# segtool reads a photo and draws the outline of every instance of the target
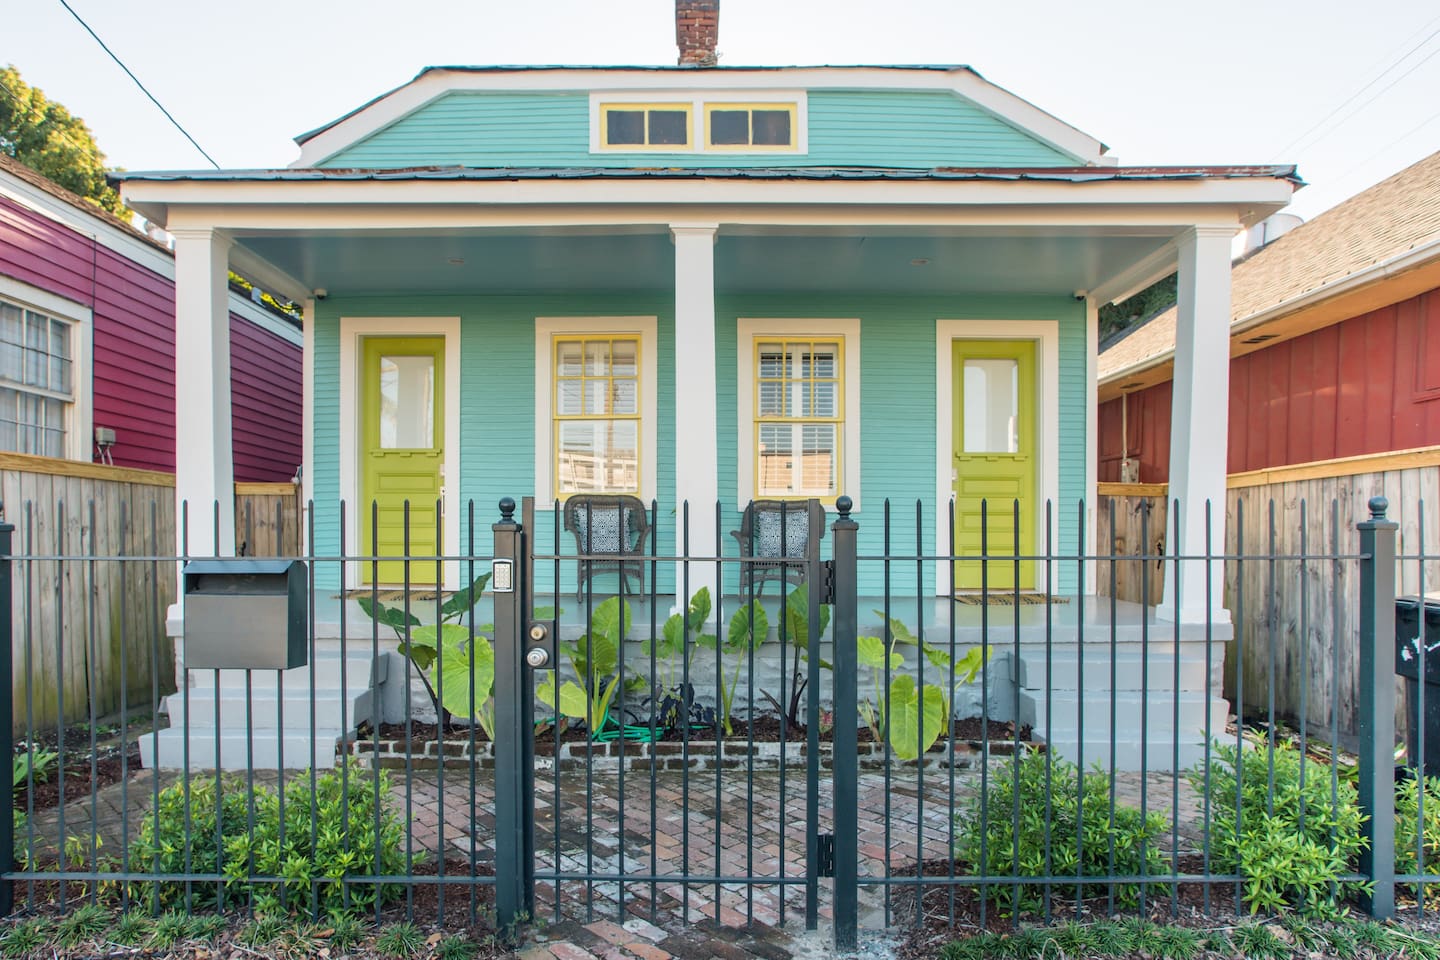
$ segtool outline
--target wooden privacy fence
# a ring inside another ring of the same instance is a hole
[[[1355,735],[1359,692],[1358,657],[1358,588],[1351,564],[1293,560],[1225,562],[1225,601],[1242,644],[1231,643],[1226,662],[1226,697],[1235,703],[1238,670],[1243,670],[1246,715],[1267,713],[1273,680],[1276,716],[1294,724],[1303,711],[1310,727],[1327,728],[1336,721],[1342,734]],[[1382,495],[1390,501],[1389,518],[1399,523],[1397,589],[1399,595],[1440,592],[1440,446],[1380,455],[1350,458],[1230,475],[1227,492],[1225,553],[1231,555],[1355,554],[1360,548],[1355,523],[1368,516],[1368,499]],[[1167,544],[1167,485],[1099,484],[1097,506],[1097,553],[1108,554],[1113,537],[1117,556],[1163,555]],[[1148,577],[1142,577],[1140,560],[1098,563],[1098,593],[1128,600],[1158,605],[1163,597],[1164,561],[1150,560]],[[1403,696],[1398,701],[1402,721],[1405,710]]]
[[[278,556],[297,556],[302,553],[303,530],[300,486],[288,483],[236,483],[235,516],[237,553],[247,556],[267,557]]]
[[[161,695],[174,691],[174,647],[166,633],[166,615],[176,598],[178,566],[174,560],[118,560],[113,558],[174,556],[176,549],[176,516],[173,475],[13,453],[0,453],[0,497],[6,519],[15,526],[12,595],[13,728],[42,730],[55,726],[63,712],[66,723],[111,715],[123,708],[149,708],[156,684]],[[295,555],[301,552],[300,498],[295,484],[236,484],[236,544],[245,543],[249,556]],[[63,556],[72,559],[24,559]]]

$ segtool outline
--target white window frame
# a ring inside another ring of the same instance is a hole
[[[93,311],[84,305],[6,276],[0,275],[0,297],[23,308],[32,310],[69,324],[71,328],[71,363],[73,396],[67,406],[66,423],[65,459],[93,462],[93,367]]]
[[[754,155],[803,155],[808,153],[808,99],[806,90],[789,89],[673,90],[619,90],[591,92],[589,104],[590,122],[589,150],[592,154],[643,153],[709,154],[719,156]],[[691,132],[689,146],[607,146],[604,137],[602,105],[643,104],[655,106],[672,104],[690,109]],[[752,107],[771,103],[795,108],[791,145],[761,145],[708,147],[706,143],[707,105],[742,104]]]
[[[858,512],[861,506],[861,323],[859,319],[759,318],[742,318],[737,319],[737,375],[736,384],[737,412],[737,508],[742,509],[756,497],[755,470],[756,466],[754,401],[755,395],[755,344],[766,339],[841,341],[843,356],[843,419],[841,431],[841,471],[837,495],[849,496],[854,503],[853,511]],[[828,503],[834,498],[821,498]]]
[[[658,364],[657,321],[656,316],[587,316],[583,317],[536,317],[535,324],[535,496],[539,504],[552,504],[557,498],[553,465],[555,445],[554,426],[554,341],[557,337],[634,336],[639,340],[640,373],[639,382],[640,400],[639,439],[640,455],[639,498],[648,504],[657,497]]]

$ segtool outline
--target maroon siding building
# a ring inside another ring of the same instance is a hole
[[[1256,252],[1234,267],[1227,469],[1232,473],[1440,445],[1440,152],[1336,206]],[[1159,483],[1169,479],[1171,386],[1169,357],[1175,343],[1173,308],[1105,350],[1099,359],[1098,478],[1102,483],[1122,481],[1122,459],[1138,460],[1138,483]]]
[[[173,256],[167,247],[6,157],[0,156],[0,450],[91,460],[101,459],[96,431],[114,431],[107,453],[114,465],[168,472],[175,470],[175,325]],[[297,324],[238,293],[231,293],[232,418],[235,480],[240,481],[288,481],[302,461],[302,391],[301,334]]]

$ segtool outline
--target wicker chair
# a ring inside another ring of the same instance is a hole
[[[807,501],[756,500],[749,503],[743,513],[741,529],[729,532],[738,542],[741,557],[751,561],[741,565],[739,584],[741,594],[745,595],[765,581],[776,580],[788,585],[793,577],[797,584],[804,582],[808,560],[807,551],[810,532],[810,515]],[[823,537],[825,525],[822,521],[816,538]]]
[[[615,555],[617,560],[579,559],[577,575],[577,602],[582,598],[585,585],[598,574],[616,572],[626,587],[632,575],[643,585],[645,543],[650,533],[649,519],[643,502],[634,496],[620,495],[573,495],[566,500],[564,508],[564,527],[575,536],[577,553],[592,555]]]

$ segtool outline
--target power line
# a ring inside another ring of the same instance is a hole
[[[1426,45],[1440,33],[1440,27],[1426,36],[1423,40],[1397,58],[1393,59],[1387,67],[1354,92],[1313,125],[1273,154],[1277,158],[1306,140],[1313,133],[1320,128],[1406,60]],[[1436,54],[1432,53],[1400,77],[1390,83],[1362,106],[1367,105]],[[1440,16],[1427,23],[1407,38],[1406,42],[1440,21]],[[1355,115],[1353,111],[1345,119]]]
[[[219,170],[221,166],[212,158],[142,83],[135,75],[105,43],[86,22],[65,0],[58,1],[126,74],[147,97],[206,160]]]

